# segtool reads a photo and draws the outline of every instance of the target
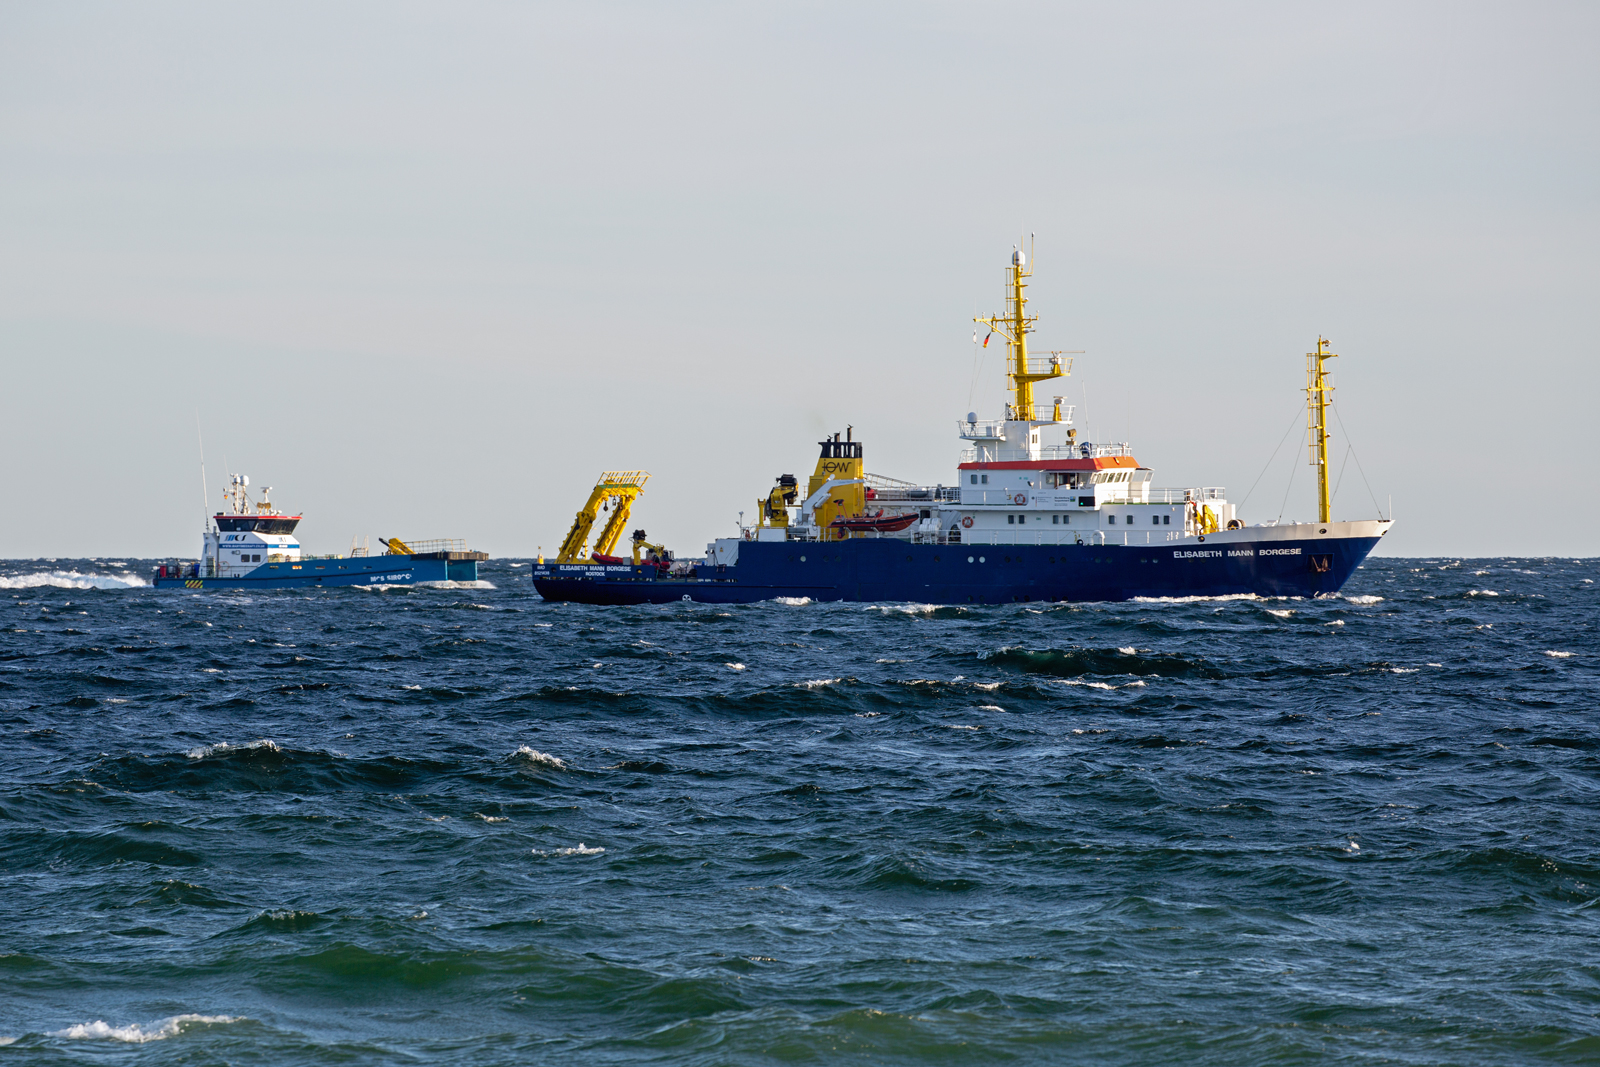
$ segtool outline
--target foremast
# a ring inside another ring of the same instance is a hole
[[[1330,437],[1326,421],[1326,412],[1333,388],[1327,381],[1325,361],[1338,355],[1327,350],[1332,343],[1319,336],[1316,352],[1306,354],[1307,362],[1308,431],[1311,465],[1317,469],[1318,483],[1318,521],[1325,524],[1331,521],[1331,503],[1327,446]]]

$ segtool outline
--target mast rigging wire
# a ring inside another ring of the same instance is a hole
[[[1301,409],[1298,402],[1295,409],[1295,415],[1277,446],[1243,500],[1238,504],[1237,509],[1242,511],[1250,496],[1259,484],[1293,429],[1298,420]]]
[[[1334,408],[1336,417],[1339,423],[1341,432],[1345,434],[1347,441],[1350,445],[1350,454],[1356,461],[1357,467],[1368,490],[1376,511],[1383,516],[1383,509],[1378,503],[1365,474],[1358,455],[1353,451],[1353,442],[1348,432],[1343,425],[1341,416],[1336,405],[1330,404]]]

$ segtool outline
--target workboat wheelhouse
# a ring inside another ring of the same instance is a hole
[[[263,487],[260,500],[251,502],[247,475],[233,474],[225,497],[227,509],[210,516],[203,534],[201,557],[196,563],[158,565],[152,579],[157,587],[212,588],[261,588],[333,585],[410,585],[426,583],[478,581],[477,563],[488,558],[485,553],[466,550],[462,540],[404,541],[394,538],[382,541],[385,551],[373,556],[369,547],[356,547],[353,539],[349,555],[305,555],[295,533],[302,516],[283,513],[270,503],[271,487]]]
[[[1337,592],[1392,524],[1385,518],[1332,522],[1327,460],[1328,343],[1321,338],[1306,360],[1310,461],[1318,476],[1318,522],[1245,524],[1220,486],[1160,488],[1126,443],[1081,441],[1063,396],[1036,403],[1035,386],[1071,375],[1073,353],[1028,351],[1037,316],[1027,314],[1028,260],[1018,247],[1008,270],[1005,313],[975,320],[1006,341],[1008,392],[1002,419],[985,419],[970,411],[955,427],[963,445],[952,484],[923,485],[868,473],[852,427],[825,440],[803,496],[796,476],[784,474],[756,507],[756,521],[733,538],[714,539],[701,559],[677,559],[636,529],[632,558],[612,555],[648,474],[641,471],[603,473],[553,561],[537,563],[532,580],[546,599],[615,604],[688,600],[737,603],[778,597],[966,603],[1240,594],[1305,596]],[[599,516],[609,516],[592,552],[584,551]]]

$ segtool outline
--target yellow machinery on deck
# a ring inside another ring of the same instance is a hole
[[[643,471],[611,471],[602,473],[584,507],[580,510],[559,551],[555,562],[569,564],[586,558],[584,550],[593,526],[603,512],[609,511],[611,515],[596,540],[589,557],[612,555],[627,522],[632,503],[641,492],[650,473]]]

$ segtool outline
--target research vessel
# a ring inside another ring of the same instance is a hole
[[[1127,443],[1082,441],[1062,396],[1038,403],[1035,387],[1070,375],[1074,353],[1029,351],[1037,316],[1028,314],[1026,288],[1033,269],[1019,246],[1007,271],[1005,313],[974,320],[1006,342],[1008,394],[1001,419],[980,419],[975,411],[956,422],[962,449],[950,484],[921,485],[866,472],[863,446],[850,428],[821,442],[818,460],[802,492],[797,476],[785,473],[756,505],[756,522],[708,544],[704,557],[680,559],[634,530],[631,555],[614,555],[648,472],[604,472],[553,560],[540,559],[531,572],[535,588],[547,600],[619,605],[679,601],[730,603],[782,598],[951,604],[1246,595],[1306,597],[1337,592],[1392,525],[1388,517],[1332,521],[1328,473],[1329,342],[1321,338],[1306,357],[1309,454],[1318,479],[1318,521],[1246,525],[1221,487],[1160,488]],[[588,538],[603,515],[606,520],[591,549]]]
[[[466,550],[463,540],[404,541],[398,538],[380,539],[381,550],[373,555],[369,547],[352,547],[347,555],[305,555],[294,533],[303,516],[286,514],[270,503],[271,486],[263,488],[257,501],[250,500],[248,475],[231,475],[224,510],[208,517],[198,562],[158,565],[151,579],[156,587],[192,589],[410,585],[478,581],[478,563],[488,558],[486,553]]]

